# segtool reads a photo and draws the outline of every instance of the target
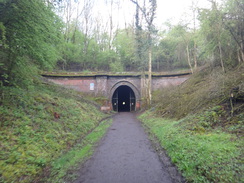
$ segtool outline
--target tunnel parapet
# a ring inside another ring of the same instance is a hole
[[[146,95],[145,89],[148,76],[144,74],[133,73],[111,74],[93,74],[71,73],[62,74],[56,73],[44,73],[41,75],[47,79],[47,80],[56,84],[82,92],[87,93],[94,96],[102,96],[106,98],[106,102],[102,108],[102,110],[113,110],[114,108],[113,96],[115,91],[121,86],[126,86],[130,88],[133,92],[135,96],[135,100],[132,98],[130,98],[131,105],[135,105],[135,110],[139,110],[142,105],[142,100]],[[152,74],[152,91],[171,86],[179,85],[185,81],[190,77],[190,72],[185,72],[183,73],[166,73],[168,74],[156,73]]]

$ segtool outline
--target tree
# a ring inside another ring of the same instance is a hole
[[[37,69],[34,68],[47,69],[52,68],[56,63],[57,59],[59,56],[58,51],[56,46],[60,43],[61,22],[53,12],[50,6],[47,6],[44,1],[34,0],[31,1],[27,0],[7,0],[0,3],[0,27],[1,31],[0,36],[2,33],[1,42],[4,43],[0,45],[1,69],[1,81],[4,85],[11,84],[19,84],[25,81],[30,83],[32,81],[27,77]]]
[[[147,32],[148,50],[148,61],[149,59],[148,66],[148,93],[147,104],[150,105],[151,105],[151,91],[152,73],[152,36],[154,32],[155,34],[155,28],[153,24],[153,21],[155,17],[157,5],[157,1],[155,0],[149,0],[147,9],[146,7],[145,0],[142,7],[137,0],[131,0],[131,2],[135,4],[137,8],[137,11],[140,10],[146,22]]]
[[[192,1],[192,5],[191,10],[192,8],[193,24],[193,30],[194,46],[193,52],[194,64],[194,69],[197,69],[197,51],[196,36],[196,24],[197,8],[198,10],[197,5],[198,1]],[[188,57],[188,62],[190,67],[192,71],[193,74],[193,70],[189,60],[189,59]],[[188,46],[187,44],[187,48],[188,50]],[[188,52],[188,56],[189,58],[189,54]]]
[[[139,65],[140,70],[145,71],[146,68],[148,67],[145,61],[143,61],[148,59],[146,59],[147,55],[146,53],[147,51],[147,36],[146,31],[144,31],[142,27],[142,23],[141,19],[143,19],[143,15],[141,15],[142,13],[140,11],[138,6],[136,6],[135,23],[135,36],[136,46],[135,44],[136,50],[136,62],[140,63],[140,67]]]
[[[243,33],[244,27],[244,5],[244,1],[242,0],[228,0],[226,4],[226,10],[224,11],[223,18],[223,22],[225,27],[230,33],[237,46],[237,56],[239,63],[244,62],[244,31]]]
[[[244,28],[243,19],[244,13],[243,9],[244,5],[244,2],[239,0],[226,0],[223,4],[219,4],[214,0],[210,0],[212,5],[211,9],[202,9],[200,12],[200,29],[202,37],[201,38],[203,41],[201,47],[201,55],[204,55],[206,60],[211,60],[213,66],[221,66],[224,73],[227,68],[234,67],[243,62],[243,49],[244,37],[243,32]]]
[[[83,29],[83,32],[85,36],[84,38],[85,38],[83,43],[84,45],[83,54],[85,55],[84,57],[83,64],[83,68],[89,63],[89,59],[87,59],[88,55],[89,55],[88,51],[91,38],[90,37],[90,32],[92,29],[92,20],[91,13],[93,6],[93,4],[94,2],[90,0],[84,0],[83,15],[83,19],[82,17],[83,22],[83,26],[81,26],[81,29]]]
[[[191,70],[193,73],[194,59],[194,41],[193,34],[192,30],[187,27],[187,25],[180,25],[182,24],[174,25],[168,24],[168,29],[163,32],[160,32],[159,44],[153,49],[156,50],[154,59],[156,59],[153,64],[157,64],[157,71],[164,70],[168,71],[174,69],[179,69],[188,68],[188,65]],[[156,67],[155,65],[154,68]]]
[[[114,39],[113,46],[114,46],[119,59],[123,66],[126,71],[135,71],[141,66],[136,62],[135,57],[135,36],[132,27],[128,27],[127,29],[118,30]]]
[[[222,19],[222,14],[218,8],[218,7],[215,1],[210,1],[212,2],[212,6],[211,10],[207,9],[202,10],[200,14],[201,32],[202,33],[204,42],[203,43],[203,54],[208,55],[209,59],[213,61],[213,66],[216,65],[220,65],[224,73],[225,69],[225,58],[223,54],[224,52],[228,53],[229,52],[227,48],[228,46],[228,39],[229,35],[227,31],[224,29],[224,25]]]

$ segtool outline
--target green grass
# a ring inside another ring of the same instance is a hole
[[[163,147],[171,158],[172,162],[176,164],[188,182],[204,183],[207,182],[235,182],[243,182],[243,176],[244,172],[243,165],[243,150],[244,110],[244,77],[243,73],[244,69],[244,64],[242,64],[233,70],[229,70],[225,73],[216,68],[205,67],[200,71],[195,73],[185,82],[178,86],[167,87],[155,92],[153,96],[153,106],[152,110],[142,115],[140,118],[143,122],[158,139]]]
[[[194,119],[190,117],[179,120],[156,118],[152,112],[147,112],[140,116],[140,119],[143,123],[157,138],[170,157],[173,163],[176,164],[179,169],[188,182],[204,183],[207,182],[217,182],[230,183],[228,182],[238,183],[243,181],[243,142],[243,138],[224,132],[219,129],[194,130],[195,121],[189,121]]]
[[[113,120],[106,120],[101,123],[97,128],[83,139],[81,143],[77,144],[76,146],[56,160],[52,163],[52,167],[50,171],[51,174],[49,180],[48,178],[47,182],[53,182],[51,183],[58,182],[65,182],[65,180],[71,180],[71,181],[76,178],[76,169],[79,169],[78,165],[83,162],[93,154],[94,148],[99,141],[104,135],[105,134],[107,129],[110,125],[112,121]]]
[[[100,112],[98,108],[90,102],[80,96],[78,92],[50,85],[37,83],[35,87],[24,88],[4,87],[0,88],[0,141],[0,182],[32,182],[38,179],[47,168],[51,166],[52,162],[61,156],[66,153],[95,128],[106,115]]]

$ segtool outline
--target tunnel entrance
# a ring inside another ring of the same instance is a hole
[[[133,91],[130,87],[123,85],[119,87],[115,90],[115,91],[113,95],[112,100],[113,110],[119,112],[126,112],[135,111],[135,101],[136,103],[135,95]]]

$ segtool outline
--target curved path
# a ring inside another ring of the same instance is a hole
[[[94,154],[92,158],[86,162],[84,166],[80,172],[80,177],[74,183],[173,183],[167,171],[163,167],[162,163],[160,161],[158,156],[153,149],[150,142],[141,125],[136,118],[134,113],[119,113],[115,115],[113,123],[106,135],[101,142],[97,150]]]

